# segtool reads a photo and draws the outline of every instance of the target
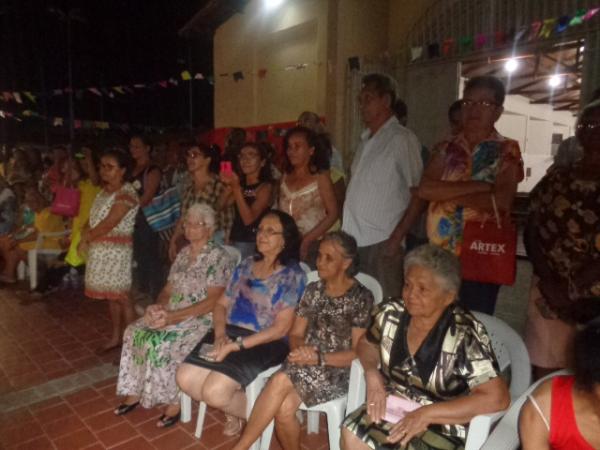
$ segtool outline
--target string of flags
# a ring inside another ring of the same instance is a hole
[[[24,100],[28,100],[31,103],[35,104],[38,98],[43,97],[50,98],[56,96],[66,95],[72,92],[77,99],[82,99],[84,94],[89,93],[98,97],[103,97],[114,98],[118,95],[134,94],[136,91],[163,88],[161,89],[171,88],[179,86],[181,82],[204,81],[214,85],[214,76],[204,74],[199,72],[193,73],[188,70],[183,70],[179,75],[166,79],[153,82],[128,84],[101,87],[97,86],[90,86],[82,88],[73,88],[68,87],[57,89],[53,89],[46,92],[24,91],[0,91],[0,101],[5,102],[14,102],[18,104],[24,104]],[[249,71],[237,70],[232,72],[220,73],[218,77],[232,77],[235,82],[243,80],[248,76],[256,76],[261,79],[265,78],[269,70],[266,68],[261,68],[256,71]],[[297,70],[304,70],[311,64],[317,65],[317,63],[299,63],[285,66],[279,69],[284,71]]]
[[[104,121],[99,121],[74,119],[73,124],[74,129],[119,130],[126,133],[133,129],[142,129],[146,132],[157,132],[161,133],[165,131],[165,127],[152,126],[148,125],[132,125],[124,123],[119,123]],[[21,112],[11,112],[0,109],[0,119],[13,119],[18,122],[22,122],[23,119],[32,118],[38,118],[42,120],[46,120],[49,124],[55,127],[61,127],[69,124],[69,118],[54,116],[46,116],[32,110],[25,110]]]
[[[482,49],[491,46],[498,48],[510,43],[514,44],[549,38],[553,35],[564,33],[567,29],[579,26],[595,17],[600,11],[600,6],[587,9],[583,8],[579,9],[572,15],[565,15],[538,21],[520,27],[509,32],[501,31],[490,33],[478,33],[472,36],[464,36],[457,39],[453,38],[447,38],[439,42],[430,43],[425,46],[416,46],[411,48],[410,53],[411,62],[426,58],[430,59],[442,56],[446,57]]]

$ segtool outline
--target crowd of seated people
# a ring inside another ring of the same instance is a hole
[[[265,143],[248,141],[237,128],[222,155],[218,147],[184,139],[169,142],[166,166],[153,162],[152,144],[144,135],[131,136],[128,149],[109,148],[100,153],[87,147],[74,155],[59,146],[38,185],[26,182],[26,172],[34,169],[23,152],[17,152],[0,183],[0,250],[3,262],[0,282],[15,283],[17,267],[41,233],[70,230],[70,236],[45,239],[41,245],[64,251],[59,266],[48,270],[40,289],[50,289],[74,267],[85,276],[85,297],[106,301],[112,325],[111,336],[98,352],[121,348],[117,394],[124,397],[113,413],[123,416],[138,407],[162,409],[155,426],[168,428],[181,419],[180,394],[185,394],[225,413],[224,435],[239,436],[235,450],[250,448],[273,419],[282,448],[300,449],[300,424],[296,414],[301,404],[309,407],[347,395],[351,362],[358,358],[364,369],[367,403],[348,415],[341,426],[341,446],[346,449],[463,449],[472,417],[507,409],[511,399],[485,328],[471,311],[493,314],[499,285],[462,279],[460,257],[465,222],[489,215],[496,206],[508,217],[523,167],[517,142],[500,135],[493,126],[502,114],[505,91],[499,79],[477,76],[466,83],[462,100],[450,107],[451,130],[426,159],[416,136],[394,114],[395,97],[383,75],[366,76],[359,100],[367,128],[351,166],[347,202],[344,197],[344,166],[316,114],[302,112],[297,125],[286,133],[278,159]],[[594,103],[585,108],[577,124],[577,136],[583,148],[582,161],[567,169],[551,170],[534,190],[526,242],[534,267],[527,342],[537,376],[567,366],[576,327],[598,316],[600,245],[598,202],[600,162],[600,106]],[[166,235],[153,229],[144,208],[173,186],[179,194],[180,216]],[[584,410],[596,389],[597,380],[577,381],[588,368],[580,365],[574,380],[583,392],[573,396],[578,425],[600,419],[598,413]],[[551,415],[547,395],[554,395],[554,384],[536,391],[538,417],[526,408],[521,426],[541,428]],[[79,190],[79,210],[72,218],[52,214],[51,207],[58,192],[67,186]],[[263,371],[278,366],[247,418],[246,388]],[[386,299],[375,307],[372,293],[354,277],[360,269],[381,282]],[[428,243],[406,252],[404,242],[411,229],[427,220]],[[400,398],[414,409],[399,420],[389,419],[386,403]],[[402,178],[396,198],[383,191],[392,181],[371,172],[384,167],[386,176]],[[319,281],[308,284],[301,262],[318,271]],[[242,258],[238,266],[227,245],[235,246]],[[136,294],[146,297],[136,318]],[[594,445],[598,436],[583,432],[583,439]],[[547,337],[554,332],[560,346]],[[554,219],[568,215],[569,222]]]

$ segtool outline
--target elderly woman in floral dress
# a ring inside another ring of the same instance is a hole
[[[167,405],[156,427],[167,427],[176,423],[180,418],[179,393],[175,378],[176,370],[183,359],[212,326],[212,311],[216,301],[223,293],[235,263],[225,249],[211,241],[215,226],[215,213],[209,205],[195,204],[187,211],[182,223],[185,235],[190,244],[181,250],[173,264],[167,284],[159,296],[157,303],[148,307],[143,318],[131,324],[125,332],[117,389],[117,393],[126,397],[122,404],[114,410],[116,415],[125,415],[140,404],[147,409],[159,404]]]

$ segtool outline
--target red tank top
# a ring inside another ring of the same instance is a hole
[[[556,376],[552,381],[551,411],[549,444],[553,450],[594,450],[592,446],[587,442],[581,434],[577,426],[574,412],[572,392],[574,381],[574,376]]]

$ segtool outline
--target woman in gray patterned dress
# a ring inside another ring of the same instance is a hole
[[[182,222],[186,239],[191,243],[179,252],[172,266],[167,284],[159,296],[157,303],[148,307],[144,316],[129,326],[125,332],[116,394],[126,397],[121,405],[114,411],[116,415],[124,415],[140,404],[147,409],[159,404],[167,405],[164,413],[157,423],[157,427],[166,427],[175,424],[179,418],[179,390],[176,383],[175,373],[182,360],[212,326],[212,311],[216,300],[221,296],[230,277],[235,263],[226,250],[211,240],[215,226],[215,213],[209,205],[195,204],[187,212]]]
[[[274,417],[278,438],[283,448],[299,448],[300,426],[295,414],[302,401],[309,407],[346,395],[348,389],[349,367],[356,356],[355,347],[366,330],[373,301],[373,294],[354,278],[358,265],[357,245],[354,238],[343,232],[332,232],[325,235],[320,243],[316,265],[321,279],[308,285],[298,307],[293,327],[290,333],[290,353],[281,371],[274,375],[258,398],[246,427],[234,450],[248,449]]]

